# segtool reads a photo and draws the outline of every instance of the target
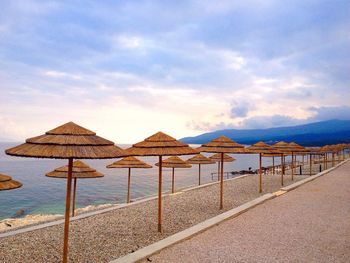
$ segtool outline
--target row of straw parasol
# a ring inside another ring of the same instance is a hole
[[[291,145],[287,146],[279,144],[272,147],[262,142],[257,143],[245,149],[245,147],[224,136],[215,139],[208,143],[204,144],[196,150],[187,145],[166,134],[159,132],[153,135],[125,150],[121,149],[112,142],[96,135],[96,133],[74,123],[70,122],[49,131],[42,135],[27,139],[25,143],[15,147],[6,150],[7,154],[15,156],[41,158],[65,159],[69,160],[67,166],[61,167],[47,174],[47,176],[61,178],[65,173],[67,178],[63,252],[63,262],[68,262],[68,247],[69,229],[72,182],[74,178],[74,192],[73,199],[75,199],[76,181],[79,178],[95,178],[104,176],[92,168],[81,162],[74,162],[75,159],[108,159],[126,157],[123,160],[112,163],[108,168],[128,168],[128,193],[127,202],[130,202],[130,177],[132,168],[150,168],[148,165],[132,156],[156,156],[160,159],[157,164],[158,168],[158,231],[162,232],[162,166],[173,168],[172,179],[172,191],[174,191],[174,169],[185,165],[177,159],[176,155],[194,155],[203,152],[216,153],[220,155],[219,169],[220,179],[220,209],[223,209],[223,168],[225,160],[225,154],[233,154],[256,153],[260,155],[259,168],[259,174],[260,182],[259,191],[262,192],[262,173],[261,160],[262,154],[277,154],[281,155],[283,160],[285,153],[291,153],[293,163],[293,154],[298,153],[304,150],[297,145]],[[190,163],[199,165],[199,185],[200,183],[200,165],[212,163],[213,160],[209,159],[202,155],[198,155],[189,159],[186,165],[188,167]],[[173,156],[168,159],[163,161],[163,156]]]

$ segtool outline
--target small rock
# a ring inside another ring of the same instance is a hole
[[[23,209],[19,209],[15,214],[16,217],[23,216],[25,214],[25,210]]]

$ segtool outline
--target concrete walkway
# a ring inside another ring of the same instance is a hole
[[[147,261],[158,262],[309,262],[350,262],[350,163],[349,161],[332,172],[281,196],[252,209],[236,218],[229,220],[190,239],[163,250],[159,253],[150,257]]]

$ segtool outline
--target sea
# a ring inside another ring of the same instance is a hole
[[[0,191],[0,220],[7,218],[21,217],[31,214],[64,214],[65,204],[66,180],[62,179],[45,177],[45,174],[60,166],[67,165],[68,160],[28,158],[8,156],[4,153],[5,149],[18,145],[20,143],[0,143],[0,173],[8,175],[23,183],[22,187],[14,190]],[[102,160],[82,160],[87,164],[105,175],[103,178],[77,180],[76,208],[81,208],[89,205],[112,204],[125,203],[127,191],[127,169],[106,169],[107,165],[118,159],[104,159]],[[148,169],[132,169],[131,176],[131,199],[136,199],[154,195],[157,193],[158,183],[158,167],[153,165],[158,161],[158,157],[137,157],[155,167]],[[236,161],[228,163],[224,163],[224,171],[227,172],[245,170],[258,168],[258,155],[252,154],[232,154]],[[198,185],[198,165],[193,165],[192,168],[175,169],[175,190],[192,186]],[[217,173],[218,167],[217,163],[208,165],[201,165],[201,183],[204,184],[217,180],[217,174],[212,177],[212,173]],[[171,168],[163,168],[163,189],[165,192],[171,190]],[[272,165],[272,158],[263,158],[263,166],[268,166]],[[123,148],[129,147],[131,145],[117,145]],[[185,160],[192,156],[179,156]],[[190,145],[197,148],[200,145]],[[204,153],[207,157],[212,154]]]

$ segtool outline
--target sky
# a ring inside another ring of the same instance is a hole
[[[244,129],[286,126],[331,119],[350,119],[350,1],[294,0],[281,0],[209,1],[205,0],[183,1],[86,1],[14,1],[0,0],[0,140],[22,141],[26,138],[39,135],[68,121],[72,121],[96,132],[101,136],[119,143],[136,143],[158,131],[162,131],[176,138],[196,135],[214,130],[233,128]]]

